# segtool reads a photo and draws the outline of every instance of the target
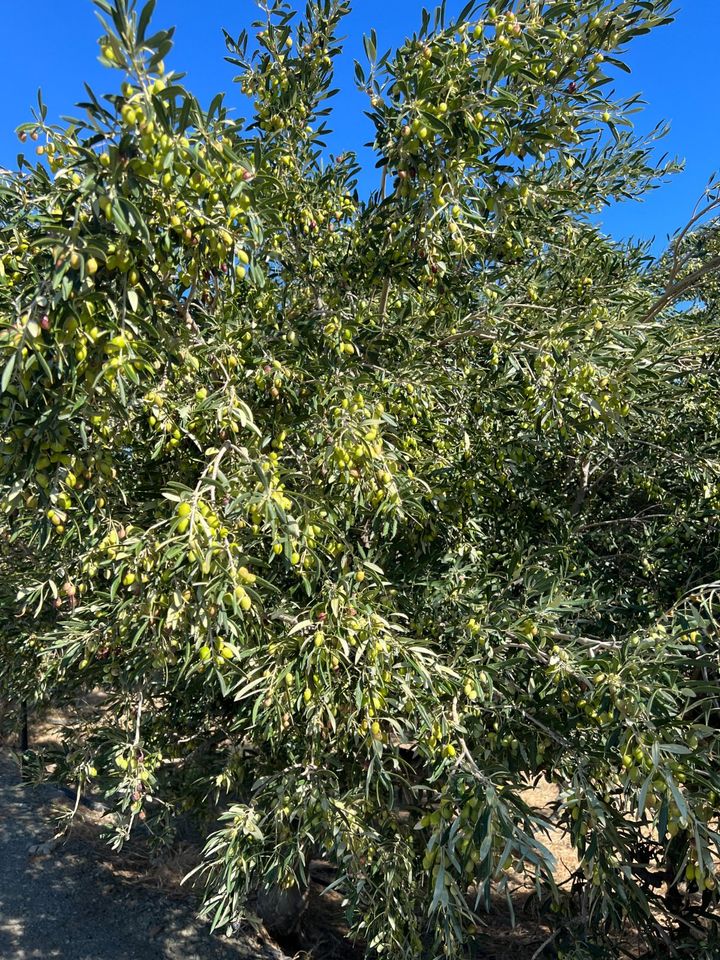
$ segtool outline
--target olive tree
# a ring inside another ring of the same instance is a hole
[[[192,816],[209,834],[200,872],[207,884],[205,910],[217,927],[242,919],[257,891],[304,891],[312,857],[332,863],[354,936],[371,957],[470,956],[493,898],[523,881],[564,956],[616,956],[619,931],[632,924],[658,952],[693,932],[695,952],[713,950],[711,917],[716,903],[718,577],[720,389],[715,188],[663,258],[604,236],[594,216],[612,201],[641,196],[677,167],[652,160],[660,129],[645,139],[632,132],[637,99],[618,100],[611,86],[629,40],[669,20],[669,0],[502,0],[490,8],[470,2],[456,17],[422,11],[418,33],[385,55],[374,31],[365,40],[367,63],[355,66],[375,132],[376,188],[362,196],[355,155],[330,156],[324,142],[345,0],[311,0],[300,17],[282,0],[266,0],[252,30],[225,36],[250,119],[239,119],[220,95],[205,109],[166,65],[173,31],[149,29],[154,1],[95,0],[103,26],[100,59],[119,76],[115,92],[101,98],[89,89],[76,117],[52,125],[43,102],[18,136],[35,143],[37,162],[22,156],[0,183],[1,502],[5,564],[0,679],[5,695],[59,703],[99,688],[103,706],[67,731],[62,750],[38,760],[79,790],[99,790],[113,806],[118,845],[140,820],[158,842],[170,842],[179,816]],[[572,844],[579,863],[571,887],[558,886],[548,831]],[[525,789],[543,778],[559,788],[553,811],[535,809]]]

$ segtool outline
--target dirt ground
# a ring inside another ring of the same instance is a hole
[[[232,941],[212,935],[196,919],[193,900],[187,896],[172,896],[168,888],[161,889],[135,870],[122,870],[123,864],[87,829],[73,830],[67,842],[53,846],[51,817],[65,801],[52,787],[29,788],[21,784],[17,764],[8,754],[0,754],[0,959],[5,960],[285,960],[285,955],[273,944],[250,933]]]
[[[7,960],[167,960],[288,960],[288,956],[268,937],[248,931],[231,940],[211,934],[196,918],[194,896],[178,884],[194,852],[179,850],[176,859],[159,866],[143,856],[141,846],[130,845],[117,855],[101,841],[100,814],[82,811],[66,840],[53,844],[53,819],[68,808],[68,799],[51,786],[31,787],[21,783],[17,760],[8,752],[0,755],[0,959]],[[541,925],[519,913],[514,929],[501,904],[484,934],[479,960],[528,960],[548,934]],[[324,930],[336,905],[324,902],[321,883],[316,884],[306,925],[319,947],[311,953],[318,960],[340,956],[353,957],[351,948],[338,950],[337,935],[322,943]]]
[[[323,882],[314,883],[301,941],[283,950],[262,931],[239,932],[233,939],[213,935],[197,919],[194,893],[179,883],[195,862],[200,850],[180,847],[173,857],[160,863],[151,860],[141,842],[128,844],[117,854],[102,841],[102,813],[82,808],[67,838],[53,845],[53,818],[68,808],[69,800],[52,786],[30,787],[21,783],[17,761],[11,751],[0,752],[0,960],[217,960],[289,960],[289,954],[313,960],[354,960],[361,955],[342,939],[342,913],[339,895],[323,896]],[[515,915],[514,925],[503,897],[499,900],[478,939],[477,960],[531,960],[549,936],[549,928],[523,909],[529,893],[519,880],[512,897]],[[557,880],[562,883],[577,867],[573,849],[562,836],[546,841],[557,861]],[[50,742],[66,716],[51,714],[33,728],[34,746]],[[535,809],[544,809],[557,797],[556,788],[544,782],[525,796]]]

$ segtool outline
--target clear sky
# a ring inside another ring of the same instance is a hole
[[[637,121],[640,131],[648,131],[663,118],[671,122],[671,130],[660,151],[686,160],[686,170],[663,188],[649,195],[642,204],[622,203],[601,217],[606,230],[616,236],[655,239],[655,250],[661,249],[668,234],[684,223],[712,172],[720,168],[720,93],[715,71],[720,55],[720,0],[679,0],[676,23],[635,40],[628,57],[633,74],[619,76],[617,88],[621,94],[640,92],[649,105]],[[84,96],[83,80],[100,93],[116,89],[119,80],[97,62],[97,38],[101,32],[90,0],[27,0],[23,3],[3,2],[4,41],[0,67],[0,166],[13,167],[19,146],[13,129],[28,119],[41,86],[51,119],[73,112],[73,104]],[[176,26],[176,45],[167,62],[170,68],[188,73],[187,85],[206,104],[217,91],[227,91],[229,104],[242,105],[243,99],[232,84],[233,68],[224,62],[223,26],[233,35],[249,24],[257,9],[251,0],[158,0],[154,22],[157,27]],[[347,46],[336,77],[342,93],[335,98],[331,147],[336,153],[351,147],[370,160],[363,148],[372,133],[370,122],[363,116],[366,100],[354,87],[353,59],[363,59],[361,34],[375,26],[382,51],[398,43],[418,26],[422,6],[434,6],[430,0],[356,0],[346,22]],[[369,161],[366,187],[375,174]],[[463,4],[449,0],[448,9],[457,10]]]

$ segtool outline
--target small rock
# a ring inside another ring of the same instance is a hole
[[[54,852],[60,842],[60,838],[54,838],[39,844],[31,845],[28,849],[28,855],[32,858],[36,858],[48,856]]]

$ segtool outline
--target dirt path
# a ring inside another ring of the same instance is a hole
[[[47,818],[47,809],[59,795],[50,787],[32,789],[21,785],[16,765],[0,752],[0,959],[5,960],[287,960],[279,950],[250,936],[241,942],[213,936],[198,923],[190,901],[173,899],[164,892],[118,878],[96,861],[97,850],[80,837],[72,837],[47,855],[32,855],[31,848],[52,838],[52,825]]]

